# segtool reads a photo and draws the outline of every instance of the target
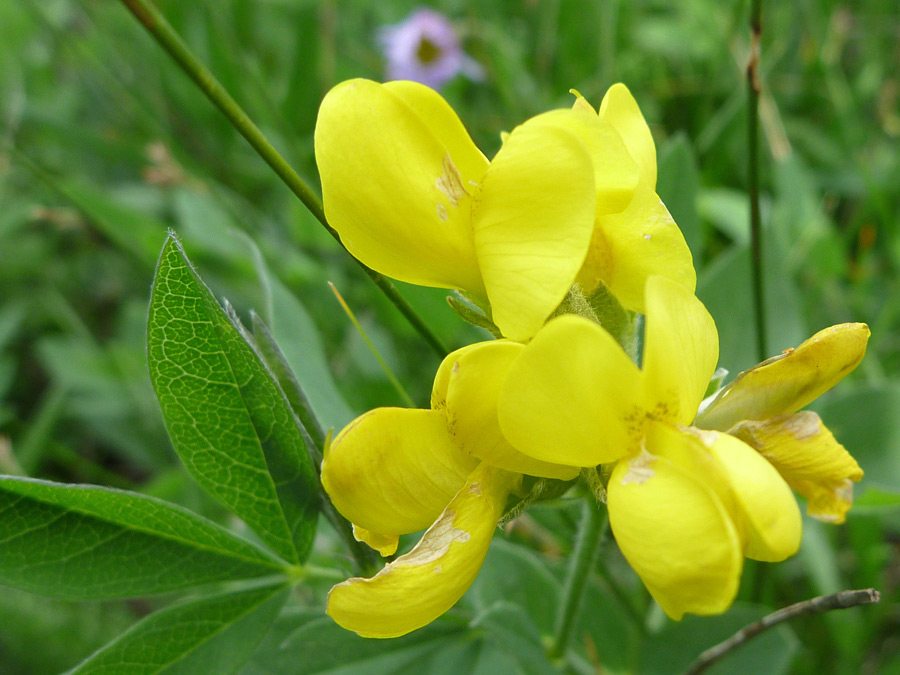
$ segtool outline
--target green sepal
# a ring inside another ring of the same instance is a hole
[[[477,305],[470,299],[466,296],[460,293],[461,300],[452,296],[447,296],[448,303],[455,313],[465,321],[475,326],[486,330],[492,334],[494,338],[501,339],[503,336],[500,330],[493,322],[490,313],[489,308],[484,308]],[[471,305],[465,301],[471,302]]]
[[[513,496],[498,524],[502,525],[521,515],[528,506],[537,502],[558,498],[565,494],[576,482],[577,478],[567,481],[555,479],[524,476],[523,483],[523,495],[517,498]]]

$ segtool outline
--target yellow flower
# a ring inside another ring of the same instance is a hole
[[[353,578],[331,589],[327,610],[337,623],[366,637],[395,637],[425,625],[452,607],[472,583],[487,552],[495,528],[510,492],[517,490],[523,473],[561,479],[575,478],[579,469],[536,460],[513,449],[501,434],[496,412],[500,386],[511,362],[525,346],[506,340],[474,344],[450,354],[442,363],[435,378],[431,410],[379,408],[361,416],[340,432],[327,452],[322,469],[322,482],[337,509],[353,523],[355,536],[387,556],[396,552],[399,535],[428,528],[417,546],[388,565],[371,579]]]
[[[853,458],[822,423],[818,415],[810,411],[798,411],[833,386],[854,369],[864,357],[870,331],[864,323],[847,323],[825,328],[801,344],[742,373],[704,405],[695,422],[699,427],[726,431],[751,445],[772,463],[792,488],[808,499],[807,514],[827,522],[842,523],[852,503],[853,482],[862,479],[863,472]]]
[[[703,306],[686,287],[663,277],[650,277],[645,290],[646,326],[642,368],[638,368],[602,326],[572,314],[553,319],[522,351],[509,368],[498,402],[499,423],[506,438],[521,452],[540,460],[584,467],[612,464],[607,491],[610,523],[620,549],[667,615],[677,619],[685,613],[710,614],[724,611],[733,601],[739,582],[744,557],[775,562],[795,553],[800,543],[801,521],[795,498],[776,470],[754,449],[732,435],[690,427],[718,359],[718,340],[714,322]]]
[[[653,269],[694,289],[695,277],[685,240],[655,193],[655,150],[650,133],[630,93],[622,84],[610,88],[597,115],[580,96],[572,110],[558,110],[530,119],[511,132],[491,162],[476,148],[458,117],[439,94],[420,84],[400,81],[381,84],[357,78],[334,87],[321,103],[315,134],[315,148],[327,218],[353,256],[383,274],[415,284],[463,290],[480,303],[490,305],[493,320],[505,336],[519,341],[531,338],[566,295],[576,279],[590,291],[605,282],[628,309],[642,310],[642,289],[647,274]]]

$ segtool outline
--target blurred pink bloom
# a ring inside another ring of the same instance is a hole
[[[413,80],[437,89],[459,73],[473,80],[483,80],[484,72],[482,66],[462,51],[457,33],[447,17],[430,9],[420,8],[412,13],[402,22],[381,28],[379,36],[386,60],[386,79],[391,80]]]

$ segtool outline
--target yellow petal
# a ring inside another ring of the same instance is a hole
[[[594,183],[592,162],[587,150],[574,134],[563,129],[546,125],[525,123],[513,130],[493,160],[475,197],[473,220],[475,247],[495,323],[506,337],[522,341],[532,337],[569,291],[586,253],[594,223]]]
[[[601,283],[605,283],[626,309],[644,313],[644,286],[648,277],[655,274],[668,277],[694,291],[697,282],[691,254],[682,234],[663,203],[646,182],[641,181],[635,190],[633,200],[623,212],[598,217],[590,248],[583,267],[578,276],[578,281],[589,294]]]
[[[655,191],[657,174],[656,151],[651,132],[635,100],[628,89],[624,84],[618,83],[609,88],[600,105],[599,114],[600,119],[607,121],[618,131],[630,153],[640,168],[643,180]]]
[[[354,538],[358,541],[365,543],[372,548],[376,550],[383,556],[389,556],[394,554],[398,548],[399,540],[399,536],[395,534],[390,535],[386,535],[370,531],[353,524],[352,529]]]
[[[470,216],[471,196],[488,163],[462,129],[461,123],[438,94],[420,85],[408,84],[387,86],[358,78],[341,83],[327,94],[320,108],[315,133],[315,153],[321,179],[326,217],[352,255],[377,271],[400,280],[422,285],[458,288],[484,295],[473,246]]]
[[[576,97],[573,107],[574,110],[579,110],[587,112],[595,116],[597,115],[597,111],[593,107],[582,95],[579,91],[573,88],[568,91]]]
[[[576,108],[569,110],[555,110],[539,115],[527,123],[536,125],[540,124],[558,127],[574,133],[584,145],[592,159],[596,194],[595,216],[619,212],[625,209],[632,200],[638,181],[638,168],[621,139],[617,131],[608,123],[598,118],[592,108],[585,102],[586,108],[579,108],[576,100]]]
[[[526,348],[519,343],[502,340],[476,344],[455,359],[449,382],[446,409],[449,429],[458,446],[473,456],[491,465],[511,471],[536,476],[568,480],[578,476],[579,468],[540,461],[524,454],[515,449],[503,435],[498,422],[497,407],[502,384],[512,362]]]
[[[686,613],[706,615],[724,612],[731,604],[737,591],[743,562],[741,538],[728,509],[712,486],[688,466],[681,466],[676,459],[657,455],[644,450],[641,454],[619,462],[612,473],[608,486],[608,505],[611,527],[622,553],[640,577],[653,597],[670,618],[678,620]],[[676,433],[665,435],[669,442],[689,446],[676,451],[675,455],[694,454],[688,434]]]
[[[865,354],[867,341],[870,334],[868,327],[861,323],[848,323],[829,327],[817,333],[795,349],[788,350],[738,375],[697,417],[695,425],[703,428],[725,430],[742,420],[762,420],[774,416],[790,414],[802,408],[839,382],[859,364]]]
[[[563,315],[549,322],[514,361],[503,384],[498,407],[500,426],[507,439],[520,451],[534,458],[549,462],[588,467],[613,461],[638,450],[643,430],[645,411],[641,397],[641,376],[639,370],[610,335],[597,324],[576,315]]]
[[[714,321],[704,306],[689,289],[665,277],[653,276],[646,283],[646,318],[643,366],[647,401],[653,401],[652,413],[656,419],[680,424],[689,424],[694,417],[716,367],[718,356],[718,336]]]
[[[853,458],[824,425],[818,415],[810,411],[803,412],[757,421],[742,421],[728,431],[760,452],[781,474],[790,486],[808,500],[807,512],[810,516],[826,522],[841,523],[852,504],[853,482],[861,479],[864,473]]]
[[[435,376],[430,400],[432,409],[446,409],[447,390],[452,372],[458,360],[471,350],[480,348],[481,343],[474,343],[465,346],[452,352],[445,357],[440,364]]]
[[[802,521],[797,503],[787,484],[771,464],[752,448],[735,437],[713,431],[697,431],[699,437],[719,461],[730,482],[732,490],[745,518],[746,528],[745,556],[757,560],[772,562],[780,561],[796,553],[801,543]]]
[[[436,139],[438,138],[453,158],[456,165],[462,175],[469,176],[482,175],[488,166],[488,160],[474,144],[458,115],[441,95],[434,90],[420,83],[411,81],[391,81],[381,85],[386,89],[403,100],[427,126]]]
[[[469,477],[465,485],[411,551],[386,566],[371,579],[353,578],[334,587],[328,597],[327,613],[340,625],[365,637],[383,638],[398,637],[428,624],[452,607],[474,581],[486,554],[509,492],[516,487],[520,477],[482,464]]]
[[[378,408],[363,415],[352,422],[335,438],[322,465],[322,483],[338,511],[357,526],[384,535],[409,533],[425,528],[433,521],[463,484],[477,462],[459,449],[449,436],[443,411],[390,408]]]

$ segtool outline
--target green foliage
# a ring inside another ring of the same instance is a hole
[[[0,538],[5,544],[0,548],[0,577],[6,585],[53,597],[72,599],[95,599],[148,596],[215,582],[271,576],[283,570],[277,559],[218,526],[183,509],[146,496],[98,487],[56,484],[24,478],[0,477]]]
[[[283,586],[270,586],[187,601],[156,612],[140,622],[70,671],[67,675],[98,675],[123,672],[168,675],[189,675],[202,672],[228,674],[236,672],[249,657],[267,632],[285,601],[286,593]]]
[[[317,484],[309,453],[311,441],[297,421],[287,399],[253,347],[246,340],[233,317],[223,311],[187,261],[176,238],[171,237],[162,250],[152,293],[148,323],[148,354],[151,376],[169,433],[178,454],[198,483],[242,518],[269,546],[290,563],[305,560],[312,546],[318,506]]]

